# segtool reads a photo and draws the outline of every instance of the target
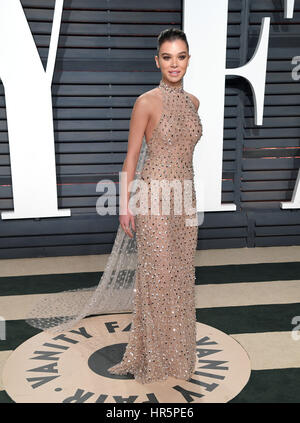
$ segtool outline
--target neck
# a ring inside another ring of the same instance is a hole
[[[182,78],[179,82],[173,83],[163,78],[162,79],[160,82],[160,86],[168,91],[173,92],[182,92],[183,90],[183,82]]]

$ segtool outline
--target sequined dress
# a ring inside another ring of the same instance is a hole
[[[183,89],[183,85],[172,87],[161,80],[159,85],[162,101],[162,111],[160,120],[147,144],[147,156],[141,174],[141,180],[147,184],[148,194],[140,199],[140,205],[144,205],[148,212],[143,214],[136,214],[135,219],[137,250],[137,265],[134,292],[132,321],[129,339],[122,361],[107,370],[114,374],[132,374],[139,383],[148,383],[165,380],[169,376],[187,380],[193,375],[196,359],[195,271],[194,262],[198,229],[194,183],[193,158],[194,147],[202,135],[202,125],[197,111],[190,97]],[[170,182],[170,190],[156,189],[163,180]],[[166,198],[170,200],[170,212],[162,206]],[[157,180],[156,184],[151,185],[151,180]]]

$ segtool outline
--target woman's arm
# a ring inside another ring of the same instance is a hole
[[[121,171],[125,173],[121,175],[120,200],[120,222],[125,232],[132,237],[133,235],[130,230],[125,228],[129,226],[130,221],[134,231],[135,231],[134,219],[128,208],[128,204],[130,196],[129,187],[130,183],[133,181],[141,148],[143,139],[147,125],[151,115],[151,109],[148,97],[145,93],[138,97],[134,105],[131,116],[129,132],[127,154]],[[127,175],[127,180],[123,177]]]

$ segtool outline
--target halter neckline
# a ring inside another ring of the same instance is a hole
[[[182,93],[184,92],[183,87],[183,83],[182,79],[179,86],[171,86],[166,83],[162,79],[159,84],[159,86],[168,92],[173,93]]]

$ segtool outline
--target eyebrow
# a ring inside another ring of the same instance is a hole
[[[169,53],[163,52],[160,54],[164,54],[171,55]],[[181,51],[183,52],[177,53],[179,54],[186,53],[186,51]]]

